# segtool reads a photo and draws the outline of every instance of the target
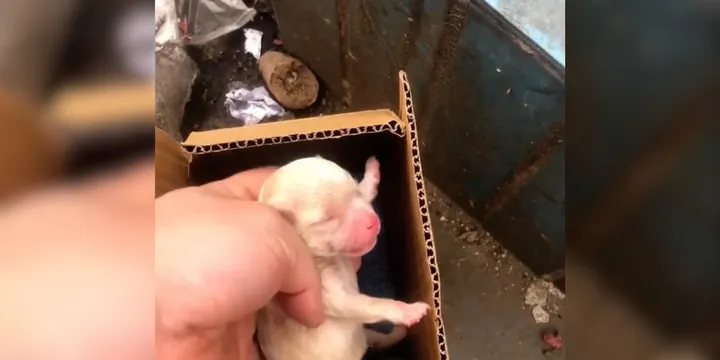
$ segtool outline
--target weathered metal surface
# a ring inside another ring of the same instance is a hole
[[[442,31],[451,34],[440,41],[424,105],[419,108],[421,133],[424,144],[423,155],[429,178],[469,212],[480,219],[491,233],[536,272],[548,272],[563,266],[563,235],[564,221],[563,202],[540,200],[546,198],[563,199],[564,175],[562,166],[551,167],[544,177],[543,182],[551,185],[538,186],[534,179],[545,165],[552,162],[563,139],[564,105],[564,88],[561,69],[543,57],[542,51],[525,42],[523,35],[507,24],[489,7],[470,3],[452,61],[448,61],[443,48],[454,39],[455,29]],[[456,16],[451,8],[448,23],[454,28],[453,20]]]
[[[407,69],[411,82],[422,144],[423,160],[427,177],[473,215],[484,221],[488,229],[536,272],[549,272],[563,266],[564,218],[564,163],[561,151],[564,129],[564,69],[484,2],[466,0],[444,1],[422,0],[325,0],[308,5],[281,0],[275,2],[277,17],[286,47],[301,59],[305,60],[337,96],[346,98],[352,110],[384,107],[397,108],[396,74],[399,69]]]

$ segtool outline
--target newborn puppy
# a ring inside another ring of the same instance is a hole
[[[258,341],[267,360],[361,360],[368,347],[363,324],[387,320],[395,324],[411,326],[420,321],[428,311],[429,305],[421,302],[411,304],[389,299],[373,298],[359,293],[357,279],[353,261],[371,250],[375,245],[381,222],[370,204],[376,195],[380,177],[378,161],[374,158],[367,159],[364,179],[359,183],[346,171],[335,163],[319,157],[296,160],[280,168],[263,184],[258,201],[271,205],[280,211],[296,228],[315,258],[321,279],[323,301],[327,318],[321,326],[315,329],[307,328],[285,315],[277,304],[271,302],[261,313],[258,320]]]

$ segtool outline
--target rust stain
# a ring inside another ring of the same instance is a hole
[[[359,0],[361,30],[368,35],[374,33],[374,24],[372,16],[370,12],[369,5],[366,0]]]
[[[339,38],[338,42],[340,50],[340,54],[341,74],[343,87],[346,94],[344,94],[344,98],[349,99],[350,93],[350,88],[348,78],[350,70],[350,50],[347,31],[348,31],[349,17],[349,0],[337,0],[336,3],[339,34]]]
[[[420,133],[429,133],[432,128],[432,118],[439,105],[442,98],[441,94],[445,93],[451,85],[453,81],[453,67],[458,47],[468,10],[470,2],[469,0],[454,0],[449,8],[446,18],[437,43],[438,45],[435,55],[429,81],[424,99],[427,105],[421,107],[418,116],[422,120],[417,124],[421,129]],[[430,136],[425,141],[427,148],[430,148],[434,137]]]
[[[393,47],[388,43],[386,31],[378,31],[378,27],[374,20],[371,9],[377,10],[368,0],[359,0],[360,20],[361,31],[367,35],[366,40],[379,43],[386,54],[388,60],[393,67],[397,67],[397,59],[393,57]],[[401,69],[397,68],[392,72],[394,73]],[[393,86],[394,89],[397,86]]]
[[[416,56],[417,52],[416,44],[422,28],[422,21],[424,10],[424,0],[412,0],[411,2],[410,17],[407,34],[401,51],[401,66],[404,70],[407,67],[409,62],[412,57]]]
[[[545,165],[546,165],[563,141],[564,135],[564,123],[560,122],[553,127],[550,133],[530,154],[523,163],[514,170],[508,180],[498,188],[491,200],[489,201],[485,211],[481,217],[483,222],[487,222],[489,218],[500,210],[511,200],[516,197],[520,190],[526,186]]]

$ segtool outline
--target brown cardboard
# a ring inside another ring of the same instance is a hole
[[[400,71],[400,104],[404,105],[398,115],[389,110],[376,110],[264,124],[252,126],[192,133],[182,145],[183,149],[169,141],[170,137],[159,130],[156,148],[156,180],[162,184],[156,192],[157,197],[174,188],[193,183],[201,184],[226,177],[243,170],[263,165],[281,165],[299,157],[319,155],[339,163],[353,173],[363,170],[365,158],[375,154],[381,162],[381,182],[379,191],[380,211],[387,234],[395,281],[406,301],[424,301],[433,306],[433,311],[419,324],[410,329],[409,336],[413,359],[428,360],[449,360],[441,314],[440,281],[419,152],[419,145],[409,85],[405,73]],[[190,154],[193,162],[182,164],[179,160]]]
[[[159,128],[155,128],[155,160],[156,164],[155,175],[155,189],[156,197],[162,196],[166,193],[175,189],[185,187],[188,182],[188,171],[189,163],[191,158],[189,154],[183,151],[182,147],[167,133]]]

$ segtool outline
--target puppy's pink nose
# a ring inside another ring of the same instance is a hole
[[[378,217],[374,214],[367,214],[362,220],[363,225],[366,230],[376,233],[379,232],[380,224]]]

